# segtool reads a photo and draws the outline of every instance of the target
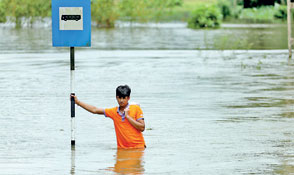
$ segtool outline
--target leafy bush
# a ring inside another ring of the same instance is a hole
[[[236,6],[234,6],[232,1],[226,0],[219,0],[217,3],[218,7],[219,7],[224,19],[231,18],[238,18],[241,12],[242,8],[242,7],[237,5],[237,1],[235,5]]]
[[[219,0],[217,4],[221,11],[224,19],[226,19],[226,18],[231,16],[232,14],[232,5],[229,1],[225,0]]]
[[[188,27],[191,28],[197,29],[198,28],[216,28],[220,26],[222,18],[222,15],[219,9],[214,5],[200,5],[200,6],[196,8],[188,22]]]
[[[286,20],[287,18],[287,6],[285,5],[276,5],[275,8],[274,17],[278,19]]]

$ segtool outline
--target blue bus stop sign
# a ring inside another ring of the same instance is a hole
[[[54,47],[91,47],[91,4],[90,0],[52,0],[52,42]]]

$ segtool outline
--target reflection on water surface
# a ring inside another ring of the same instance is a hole
[[[143,159],[144,149],[117,149],[116,156],[116,162],[113,168],[110,168],[110,170],[116,173],[121,174],[144,174],[144,170]]]

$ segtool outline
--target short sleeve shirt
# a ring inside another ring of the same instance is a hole
[[[120,113],[119,111],[119,107],[116,107],[112,108],[108,108],[104,110],[104,115],[112,119],[114,123],[116,135],[117,143],[117,147],[120,148],[143,148],[145,147],[145,143],[144,138],[142,133],[129,123],[129,122],[125,117],[125,115]],[[129,105],[129,114],[134,120],[138,121],[144,119],[143,117],[143,113],[139,105]]]

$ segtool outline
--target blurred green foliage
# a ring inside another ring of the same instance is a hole
[[[150,6],[152,2],[152,1],[138,0],[134,1],[132,0],[120,0],[120,4],[119,2],[118,7],[120,14],[120,19],[127,21],[133,22],[134,21],[144,21],[148,18],[149,14],[148,12],[149,8],[152,8],[152,6]]]
[[[0,4],[0,23],[6,22],[6,12],[1,2]]]
[[[274,20],[274,7],[268,6],[263,6],[259,8],[249,8],[243,9],[240,15],[240,19],[245,20],[249,22],[255,22],[253,23],[260,22],[269,22],[273,20]]]
[[[91,10],[92,20],[96,22],[98,27],[114,27],[115,22],[118,18],[117,8],[115,5],[115,1],[113,0],[95,0],[91,2]]]
[[[133,21],[145,21],[154,19],[158,19],[163,13],[165,9],[172,8],[176,6],[180,6],[183,4],[183,0],[91,0],[91,5],[92,19],[96,22],[98,27],[114,27],[115,23],[118,19],[122,20]],[[0,0],[0,22],[5,22],[7,18],[5,17],[7,16],[9,20],[14,21],[17,27],[21,27],[23,19],[27,19],[31,25],[38,19],[42,19],[51,16],[51,0]]]
[[[1,12],[4,8],[4,14],[9,17],[16,23],[16,27],[20,27],[22,22],[22,18],[27,18],[31,24],[38,18],[43,18],[51,15],[51,1],[45,0],[1,0],[0,2]]]
[[[106,27],[110,28],[115,26],[115,22],[119,20],[125,21],[136,22],[161,21],[163,20],[171,21],[175,20],[188,21],[188,26],[192,28],[213,27],[218,27],[223,19],[227,21],[246,22],[272,22],[277,19],[286,20],[287,14],[285,0],[275,0],[276,4],[275,6],[263,6],[256,8],[243,8],[244,0],[163,0],[91,0],[91,5],[92,19],[98,27]],[[32,25],[37,20],[42,20],[43,18],[51,16],[51,0],[0,0],[0,22],[6,22],[7,20],[15,22],[17,28],[22,25],[23,21],[28,22]],[[261,0],[251,0],[250,3],[256,3]]]
[[[191,28],[195,29],[202,28],[216,28],[220,26],[222,19],[222,15],[219,8],[217,6],[213,5],[208,5],[205,4],[198,6],[192,14],[192,16],[189,20],[188,23],[188,27]]]
[[[217,4],[221,11],[224,19],[228,18],[229,17],[233,14],[233,10],[231,2],[226,0],[219,0]]]
[[[287,7],[285,4],[285,0],[276,0],[276,3],[272,6],[263,6],[251,8],[243,8],[242,3],[242,2],[235,0],[235,4],[234,2],[233,4],[234,0],[218,0],[217,4],[221,11],[225,21],[233,21],[237,22],[254,23],[272,23],[287,19]],[[260,2],[262,1],[257,1],[252,0],[251,2],[254,3]]]
[[[241,12],[242,8],[242,7],[236,4],[238,4],[237,0],[235,3],[234,0],[218,0],[217,5],[220,9],[223,16],[223,19],[236,18],[234,19],[238,18]]]
[[[181,6],[183,5],[183,0],[167,0],[166,3],[167,1],[167,5],[168,7]]]
[[[275,6],[264,6],[257,8],[250,8],[242,9],[239,19],[244,20],[248,22],[255,22],[253,23],[260,22],[270,22],[268,23],[274,22],[278,20],[287,20],[287,6],[285,5],[281,5],[276,3]],[[293,17],[294,14],[292,10],[292,12],[291,11]]]
[[[165,15],[167,9],[171,9],[177,6],[181,6],[183,4],[183,0],[120,0],[119,7],[120,15],[120,19],[130,21],[140,21],[142,22],[152,20],[158,21],[161,17]]]
[[[276,5],[275,10],[274,17],[278,19],[286,20],[287,18],[287,6],[285,5]],[[293,13],[292,14],[293,16]]]

